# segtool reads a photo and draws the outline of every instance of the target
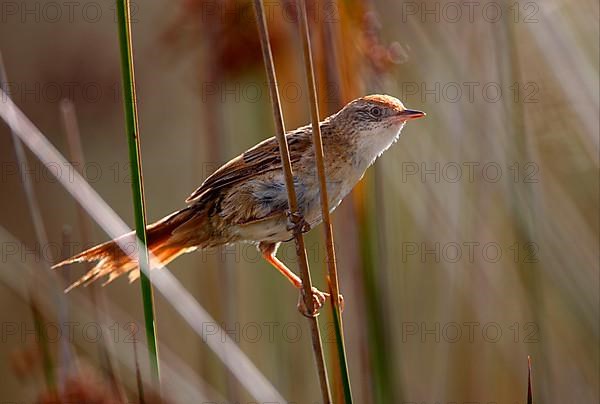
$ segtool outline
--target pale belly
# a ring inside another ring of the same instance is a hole
[[[265,211],[264,219],[251,222],[243,225],[239,225],[232,229],[241,241],[250,241],[281,242],[293,239],[293,233],[288,229],[289,221],[285,213],[287,209],[287,193],[283,184],[278,182],[283,179],[278,177],[276,186],[269,184],[267,192],[258,185],[254,193],[257,203],[264,205]],[[312,182],[308,184],[297,183],[295,186],[300,210],[312,229],[322,222],[322,216],[319,188],[317,184]],[[327,186],[330,212],[333,212],[343,199],[352,189],[360,179],[364,172],[360,172],[360,176],[346,175],[333,180],[329,180]]]

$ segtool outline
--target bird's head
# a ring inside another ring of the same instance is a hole
[[[406,109],[402,102],[394,97],[386,95],[370,95],[353,100],[349,103],[333,118],[338,121],[350,122],[357,129],[363,131],[375,130],[395,126],[400,127],[405,122],[409,120],[424,117],[425,113],[421,111]]]
[[[367,159],[373,160],[390,146],[398,137],[406,121],[426,116],[424,112],[405,108],[402,102],[394,97],[386,95],[369,95],[352,101],[336,114],[330,118],[332,124],[340,129],[337,133],[342,133],[346,136],[350,136],[358,148],[359,152],[364,152]]]

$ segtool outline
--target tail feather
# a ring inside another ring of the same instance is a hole
[[[139,270],[136,262],[131,259],[128,254],[121,249],[120,245],[124,243],[132,248],[137,246],[135,232],[130,232],[116,239],[101,244],[56,264],[51,268],[55,269],[69,264],[81,262],[98,262],[90,270],[66,289],[65,293],[81,285],[86,286],[102,277],[109,276],[102,285],[103,286],[124,274],[129,272],[129,281],[132,282],[139,277]],[[180,255],[197,248],[199,237],[187,237],[185,233],[174,235],[175,230],[192,218],[197,218],[200,213],[191,206],[172,214],[147,227],[147,241],[148,247],[154,259],[151,263],[151,268],[167,264]]]

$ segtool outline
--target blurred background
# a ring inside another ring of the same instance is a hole
[[[355,403],[525,403],[528,355],[532,357],[534,401],[548,403],[590,403],[599,401],[599,91],[599,7],[597,1],[490,1],[463,3],[440,1],[307,1],[322,117],[329,115],[354,98],[375,92],[400,97],[408,107],[428,112],[426,119],[407,124],[398,143],[385,153],[333,215],[341,290],[345,297],[344,325],[350,374]],[[0,402],[34,402],[48,400],[49,379],[97,402],[138,401],[134,363],[137,356],[143,380],[148,381],[140,287],[121,278],[109,286],[77,290],[61,299],[63,288],[86,269],[75,265],[52,276],[43,259],[53,262],[107,239],[106,233],[78,212],[77,205],[48,170],[28,152],[31,173],[49,241],[40,247],[25,196],[9,128],[0,124],[0,267]],[[153,221],[184,206],[183,200],[218,166],[274,133],[268,90],[251,1],[158,1],[133,2],[132,23],[148,221]],[[0,44],[13,100],[63,154],[71,156],[60,106],[74,106],[85,163],[77,163],[92,186],[130,226],[134,226],[121,90],[115,7],[110,1],[57,2],[4,0],[0,7]],[[247,244],[184,255],[168,267],[287,400],[298,403],[321,402],[307,323],[296,310],[297,292]],[[254,402],[250,396],[169,303],[156,292],[157,328],[163,372],[163,396],[170,402]],[[286,127],[292,129],[311,121],[294,0],[265,2]],[[314,284],[325,289],[325,247],[320,226],[306,236]],[[329,308],[320,316],[326,354],[333,365],[333,329]],[[297,271],[293,243],[281,247],[279,257]],[[57,164],[51,171],[61,176],[70,176],[69,168]],[[341,386],[333,380],[334,397],[339,397]]]

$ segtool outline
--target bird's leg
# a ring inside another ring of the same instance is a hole
[[[313,297],[313,308],[310,312],[306,307],[304,301],[304,291],[302,281],[299,277],[275,256],[279,243],[271,243],[261,242],[258,247],[264,259],[277,269],[282,274],[298,289],[301,291],[301,295],[299,296],[298,307],[302,314],[309,317],[315,316],[323,305],[325,301],[331,294],[320,291],[317,287],[312,287]],[[344,305],[344,299],[341,293],[338,297],[341,311],[343,311]]]
[[[329,294],[321,291],[314,287],[312,287],[313,299],[313,305],[312,310],[308,310],[304,302],[304,292],[302,280],[274,255],[280,243],[273,243],[261,242],[258,247],[264,259],[282,273],[295,287],[301,291],[298,303],[298,310],[304,315],[310,317],[316,316],[329,295]]]
[[[258,247],[264,259],[277,269],[297,288],[302,288],[302,282],[300,278],[275,256],[276,251],[279,245],[275,243],[271,243],[261,242]]]

